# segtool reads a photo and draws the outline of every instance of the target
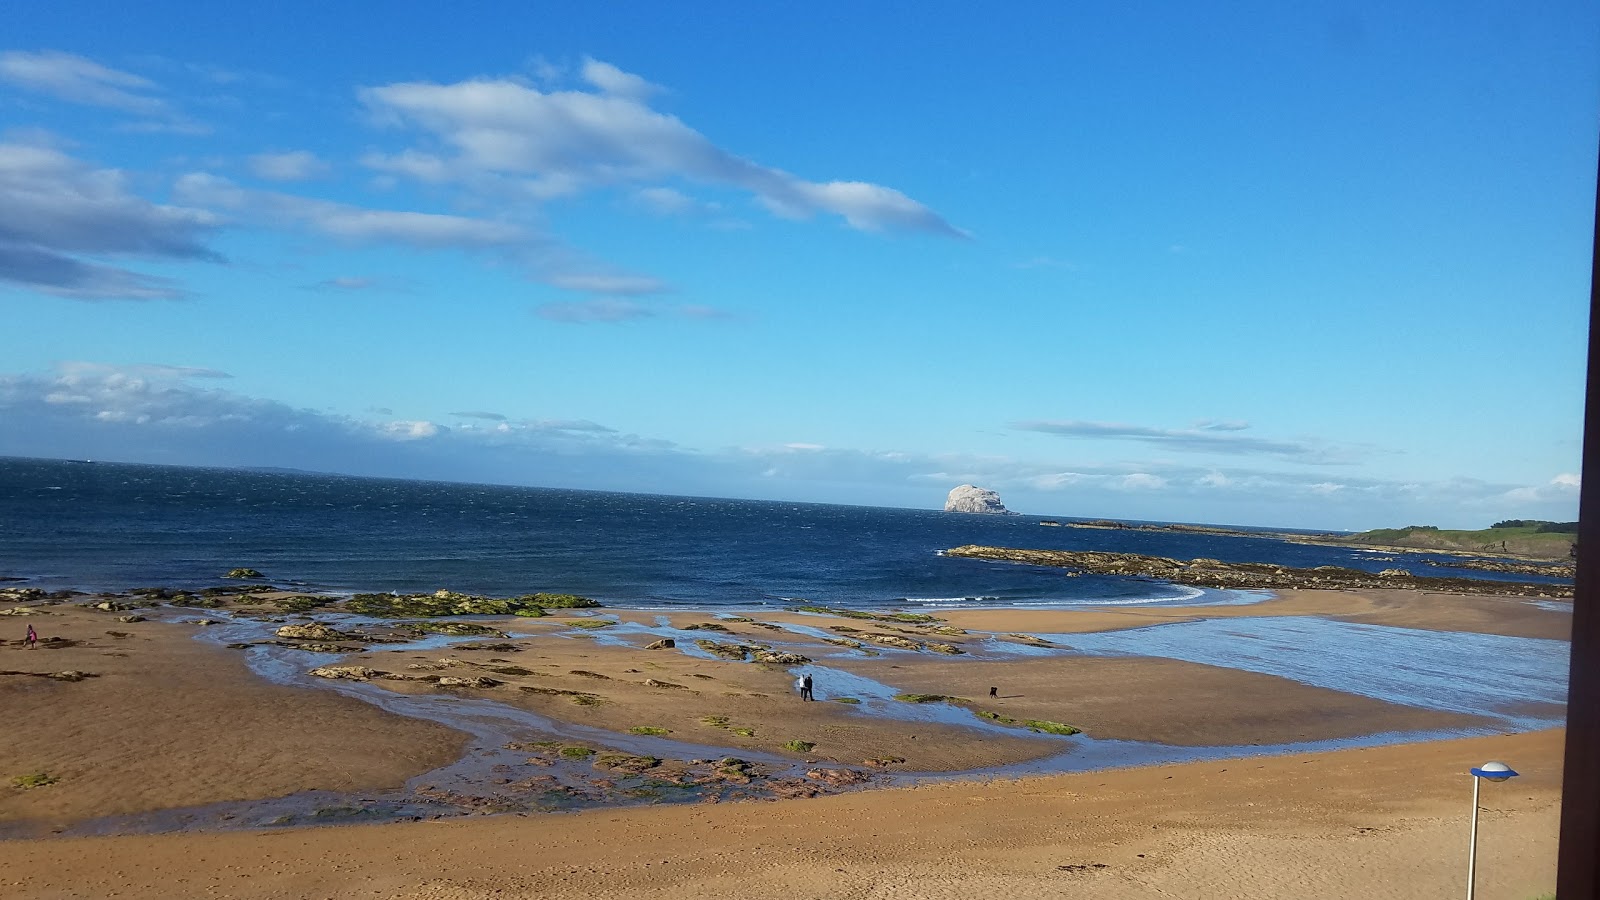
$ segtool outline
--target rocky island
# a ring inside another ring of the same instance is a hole
[[[1001,501],[997,492],[963,483],[950,491],[944,507],[945,512],[954,512],[997,515],[1008,515],[1012,514]]]

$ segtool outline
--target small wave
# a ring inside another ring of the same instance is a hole
[[[966,603],[988,603],[1003,600],[997,596],[981,596],[935,598],[923,598],[909,597],[901,598],[890,602],[899,603],[935,605],[948,605]]]

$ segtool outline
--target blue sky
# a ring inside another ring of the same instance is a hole
[[[1488,3],[1143,5],[1134,11],[1065,3],[1016,4],[978,16],[968,4],[628,4],[389,5],[381,17],[351,4],[16,3],[0,14],[0,454],[219,465],[273,465],[364,474],[934,508],[962,481],[996,488],[1012,508],[1046,514],[1337,528],[1423,523],[1474,527],[1510,517],[1575,518],[1600,74],[1600,12],[1590,3]]]

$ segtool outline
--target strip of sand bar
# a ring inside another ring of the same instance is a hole
[[[1311,897],[1392,900],[1463,894],[1466,827],[1472,786],[1466,768],[1500,758],[1525,774],[1507,783],[1485,785],[1478,857],[1479,897],[1528,900],[1553,889],[1563,730],[1268,758],[1224,761],[978,783],[962,782],[780,802],[590,810],[582,813],[256,832],[8,841],[0,892],[15,898],[226,896],[457,900],[735,898],[771,896],[818,898],[1118,897],[1123,898]]]
[[[0,822],[24,820],[59,824],[90,817],[276,796],[307,789],[350,791],[401,786],[406,779],[458,758],[468,736],[451,728],[386,713],[360,699],[269,684],[248,670],[240,653],[192,639],[198,626],[149,621],[121,622],[116,614],[59,604],[1,622],[19,634],[31,623],[43,641],[35,650],[18,641],[0,642],[0,783]],[[34,775],[55,778],[55,784],[26,790],[13,787],[12,779]],[[45,677],[70,671],[82,674],[81,681]]]
[[[939,617],[961,628],[998,632],[1076,633],[1115,630],[1198,619],[1264,616],[1320,616],[1353,622],[1427,630],[1471,632],[1560,640],[1570,639],[1571,613],[1539,605],[1540,601],[1515,596],[1440,594],[1407,590],[1379,591],[1341,591],[1296,589],[1278,591],[1276,597],[1254,604],[1202,606],[1153,606],[1075,609],[964,609],[939,611]]]

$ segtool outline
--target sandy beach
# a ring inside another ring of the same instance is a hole
[[[1449,897],[1462,893],[1470,781],[1464,770],[1489,758],[1506,758],[1527,774],[1485,790],[1478,895],[1485,900],[1530,900],[1553,888],[1562,733],[1557,731],[1328,753],[850,794],[800,801],[598,810],[572,814],[240,833],[42,840],[9,843],[0,888],[17,898],[309,897],[438,900],[793,896],[815,898],[924,898],[1097,896],[1139,898],[1267,897],[1368,898]]]
[[[1561,730],[1253,758],[1247,748],[1215,761],[988,780],[970,774],[1072,755],[1073,738],[1040,728],[1067,724],[1097,741],[1155,748],[1282,746],[1386,734],[1458,734],[1501,730],[1500,719],[1396,703],[1260,672],[1151,656],[1078,654],[1028,635],[1112,633],[1152,625],[1254,616],[1337,619],[1446,633],[1558,638],[1567,614],[1517,598],[1297,591],[1253,605],[1111,610],[953,610],[931,622],[772,610],[746,616],[599,609],[473,621],[498,633],[423,649],[352,629],[343,655],[304,652],[285,639],[231,649],[193,637],[239,609],[150,611],[146,622],[80,602],[32,603],[0,624],[38,629],[42,645],[0,644],[0,709],[18,728],[0,749],[0,822],[34,835],[96,817],[325,791],[341,796],[387,796],[475,748],[463,731],[381,709],[369,699],[488,700],[581,736],[519,743],[487,782],[421,788],[480,812],[504,809],[548,789],[603,802],[600,809],[326,827],[7,840],[6,897],[590,897],[747,896],[751,891],[822,897],[1060,896],[1064,892],[1134,897],[1447,895],[1459,881],[1469,766],[1502,757],[1527,775],[1488,793],[1481,897],[1534,898],[1552,886]],[[610,806],[643,778],[646,785],[748,785],[717,796],[746,802]],[[267,682],[247,666],[247,654],[268,651],[299,675],[295,686]],[[758,761],[733,768],[670,755],[677,745]],[[885,788],[895,773],[969,772],[957,781]],[[800,702],[791,683],[797,671],[818,672],[818,703]],[[555,780],[563,764],[600,786],[573,793]],[[332,663],[347,679],[304,678],[305,671]],[[307,614],[264,619],[262,635],[286,623],[313,621]],[[27,789],[11,781],[37,772],[53,781]],[[667,633],[678,646],[651,649]],[[850,697],[865,685],[885,694]]]

